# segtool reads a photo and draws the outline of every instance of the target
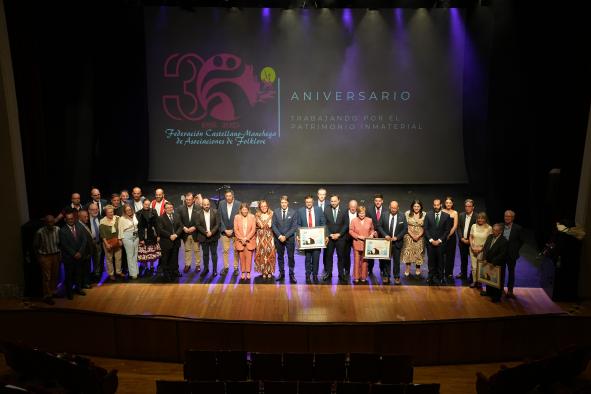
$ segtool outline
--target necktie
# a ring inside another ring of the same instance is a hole
[[[75,226],[71,226],[70,228],[72,233],[75,240],[77,239],[77,235]]]
[[[389,234],[391,234],[392,236],[393,230],[393,226],[394,216],[392,215],[390,219],[389,228]]]
[[[285,221],[286,213],[286,211],[284,210],[282,210],[282,221]]]
[[[380,208],[376,208],[376,217],[379,222],[381,215],[381,210]]]
[[[489,249],[490,250],[494,244],[496,242],[497,238],[493,238],[491,243]]]
[[[436,213],[435,219],[435,223],[437,227],[439,224],[439,213]]]
[[[337,216],[337,208],[333,208],[333,219],[336,224]]]
[[[313,227],[313,223],[311,209],[308,209],[308,227]]]
[[[173,219],[172,215],[168,215],[169,219],[171,223],[171,225],[173,228],[174,230]]]
[[[94,238],[97,243],[99,239],[99,230],[97,224],[97,220],[96,218],[92,218],[92,223],[94,231]]]

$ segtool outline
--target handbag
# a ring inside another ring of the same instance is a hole
[[[120,247],[119,243],[119,239],[116,237],[108,239],[105,240],[106,242],[113,251],[118,250]]]

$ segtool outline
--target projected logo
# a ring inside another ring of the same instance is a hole
[[[274,69],[270,67],[263,68],[260,73],[260,79],[255,76],[253,65],[247,64],[238,56],[227,53],[221,53],[205,59],[195,53],[176,53],[171,55],[165,60],[163,74],[164,78],[173,82],[173,93],[162,95],[162,102],[163,108],[167,116],[175,120],[186,120],[191,121],[214,120],[226,122],[236,121],[249,110],[258,105],[272,100],[275,96],[275,89],[274,84],[276,77]]]

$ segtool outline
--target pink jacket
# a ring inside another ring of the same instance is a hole
[[[256,247],[256,240],[255,236],[256,230],[256,219],[253,214],[249,213],[246,218],[247,222],[246,234],[244,231],[243,226],[243,222],[244,218],[241,214],[237,214],[234,219],[235,248],[239,251],[244,250],[245,246],[241,241],[241,240],[246,238],[247,240],[246,248],[249,250],[254,250]]]
[[[363,251],[365,246],[363,240],[356,239],[361,236],[365,237],[369,237],[373,234],[374,230],[372,219],[366,216],[362,221],[359,217],[355,217],[351,222],[349,228],[349,233],[353,238],[353,249],[359,251]]]

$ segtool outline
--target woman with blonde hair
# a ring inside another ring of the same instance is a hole
[[[492,234],[492,228],[488,223],[487,213],[483,212],[478,212],[476,222],[471,228],[470,233],[470,249],[471,259],[472,277],[473,281],[470,285],[471,288],[480,288],[481,286],[478,282],[477,272],[478,268],[478,262],[483,260],[483,251],[484,245],[489,235]]]
[[[257,211],[255,215],[256,221],[256,241],[255,266],[255,271],[260,272],[265,280],[272,278],[275,270],[276,254],[276,250],[274,244],[274,238],[272,228],[273,213],[269,208],[266,200],[260,200]]]
[[[349,228],[349,233],[353,239],[354,262],[353,277],[354,283],[357,284],[361,281],[361,283],[366,283],[368,274],[368,263],[364,255],[365,243],[365,239],[374,237],[375,233],[372,219],[366,216],[366,206],[359,206],[357,211],[358,213],[357,217],[352,219]]]
[[[244,202],[240,204],[239,213],[234,218],[234,245],[239,257],[241,273],[241,280],[250,279],[250,273],[252,265],[252,254],[256,247],[256,240],[255,236],[256,232],[256,219],[254,215],[250,213],[248,204]]]
[[[122,253],[121,249],[122,243],[119,239],[119,216],[114,214],[114,207],[110,205],[105,206],[103,211],[105,215],[99,222],[99,232],[102,242],[107,265],[107,270],[110,280],[116,280],[115,276],[124,277],[121,270],[121,261]]]

